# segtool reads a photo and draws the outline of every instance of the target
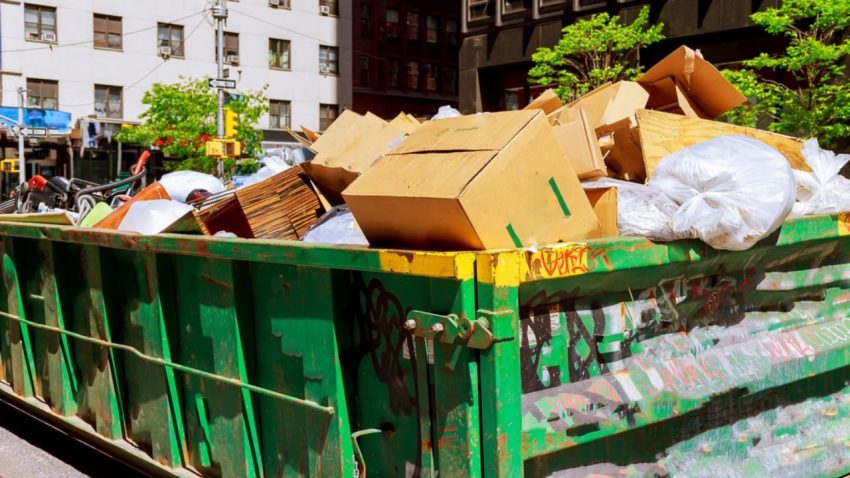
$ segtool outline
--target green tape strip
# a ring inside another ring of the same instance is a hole
[[[516,248],[522,248],[522,243],[519,237],[516,233],[512,225],[513,224],[508,224],[506,228],[508,233],[510,236]]]
[[[559,189],[554,177],[549,178],[549,184],[558,201],[559,204],[565,216],[570,217],[571,213],[564,198]]]

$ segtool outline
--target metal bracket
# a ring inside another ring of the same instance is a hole
[[[454,314],[442,315],[413,310],[408,313],[404,328],[417,337],[438,340],[443,343],[467,347],[482,350],[490,348],[496,339],[507,340],[514,337],[496,337],[491,331],[493,320],[506,314],[481,310],[477,312],[478,318],[471,320],[463,315],[458,316]]]

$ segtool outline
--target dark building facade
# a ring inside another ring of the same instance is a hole
[[[353,110],[359,113],[371,112],[384,118],[390,118],[402,111],[418,116],[432,116],[441,105],[449,104],[456,107],[458,98],[458,56],[460,41],[460,9],[456,0],[354,0],[353,5]]]
[[[538,47],[554,45],[561,38],[561,28],[585,16],[604,11],[619,15],[624,22],[632,22],[643,5],[651,5],[651,22],[663,22],[666,40],[651,46],[642,53],[642,65],[649,66],[683,44],[701,50],[706,59],[718,66],[729,65],[754,56],[763,51],[772,52],[782,48],[782,40],[767,35],[749,20],[749,16],[758,10],[779,5],[780,0],[492,0],[463,0],[461,13],[462,39],[459,64],[460,71],[459,108],[463,113],[521,108],[544,88],[528,85],[527,74],[532,65],[531,56]]]

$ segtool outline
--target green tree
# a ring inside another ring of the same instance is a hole
[[[730,121],[747,126],[756,126],[780,133],[803,137],[817,136],[822,146],[834,149],[843,149],[850,146],[850,90],[847,83],[848,63],[850,52],[850,37],[847,30],[850,25],[850,0],[784,0],[780,6],[755,13],[751,16],[752,21],[773,35],[781,35],[787,39],[787,47],[781,55],[763,54],[743,62],[741,70],[724,70],[725,75],[749,98],[751,104],[740,107],[727,115]],[[772,70],[780,81],[765,78],[760,74]]]
[[[149,107],[140,117],[142,121],[140,126],[123,128],[115,135],[118,141],[159,147],[165,155],[182,160],[172,168],[193,170],[214,173],[217,168],[217,160],[206,155],[205,141],[216,137],[217,129],[216,115],[217,111],[217,91],[208,87],[208,78],[196,79],[181,77],[181,81],[173,84],[155,84],[143,95],[142,103]],[[242,143],[243,156],[253,157],[259,151],[263,133],[254,128],[259,118],[269,109],[264,89],[254,92],[244,92],[230,96],[226,105],[240,116],[235,138]],[[225,171],[230,171],[235,164],[235,160],[226,160]]]
[[[533,66],[529,72],[529,81],[534,84],[547,85],[557,85],[556,92],[565,101],[573,99],[609,81],[630,80],[636,78],[642,71],[639,60],[640,49],[664,38],[661,23],[651,26],[649,20],[650,6],[644,6],[635,20],[629,25],[620,24],[620,17],[603,13],[597,14],[569,25],[562,30],[563,36],[553,48],[541,47],[532,56]]]

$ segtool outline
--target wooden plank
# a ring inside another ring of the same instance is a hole
[[[763,141],[780,151],[788,160],[792,168],[803,171],[811,171],[802,154],[803,140],[766,131],[709,120],[691,118],[679,115],[648,110],[638,110],[637,115],[642,150],[647,171],[647,177],[651,177],[655,167],[664,157],[674,152],[703,141],[724,135],[742,135]]]

